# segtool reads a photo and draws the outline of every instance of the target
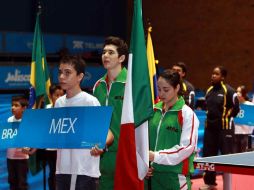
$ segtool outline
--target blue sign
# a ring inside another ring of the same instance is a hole
[[[106,139],[110,123],[112,112],[112,107],[94,106],[90,107],[68,107],[62,108],[40,109],[28,109],[23,113],[22,121],[19,126],[15,123],[7,123],[1,127],[1,142],[0,144],[1,148],[14,147],[50,148],[90,148],[96,145],[102,149],[105,145]]]
[[[73,53],[90,52],[96,51],[101,52],[103,48],[104,40],[104,38],[103,37],[85,36],[67,36],[66,39],[66,46],[72,54]]]
[[[241,125],[254,126],[254,119],[253,115],[254,111],[254,105],[252,105],[240,104],[240,110],[236,118],[234,119],[235,123]]]
[[[13,123],[3,122],[1,120],[1,143],[0,147],[2,148],[11,147],[16,147],[16,140],[18,133],[20,123],[18,122],[11,122]]]
[[[0,88],[3,89],[28,89],[30,86],[30,66],[18,66],[12,67],[14,66],[1,66],[0,84]]]

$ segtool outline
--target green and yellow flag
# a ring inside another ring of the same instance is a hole
[[[41,32],[40,23],[40,13],[37,14],[35,29],[34,34],[33,44],[32,57],[31,69],[30,82],[31,84],[29,102],[29,107],[38,108],[42,107],[42,102],[45,101],[45,103],[49,103],[49,99],[48,97],[49,93],[50,81],[49,73],[47,64],[45,50],[43,41],[43,37]]]

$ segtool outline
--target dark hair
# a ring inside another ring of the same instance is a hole
[[[28,98],[26,96],[22,95],[14,95],[16,96],[12,96],[12,102],[17,101],[15,102],[19,102],[22,107],[28,107]]]
[[[176,63],[172,66],[177,66],[181,68],[182,68],[182,70],[186,75],[187,73],[187,68],[185,63],[183,62],[178,62]]]
[[[240,85],[242,86],[237,87],[241,89],[241,95],[247,102],[249,100],[248,93],[248,92],[245,86],[244,85]]]
[[[125,55],[125,61],[123,62],[127,62],[128,56],[128,46],[123,39],[122,39],[118,37],[112,36],[110,36],[106,38],[104,42],[104,46],[102,47],[105,47],[107,45],[115,45],[117,47],[117,51],[119,55],[120,56]]]
[[[75,56],[71,55],[66,55],[62,57],[60,61],[60,64],[68,64],[73,65],[73,66],[79,76],[80,72],[81,73],[85,74],[85,69],[86,65],[84,60],[80,57],[82,56],[74,55]]]
[[[56,93],[56,90],[62,90],[61,86],[57,84],[51,84],[50,89],[49,87],[49,91],[50,95],[53,95],[55,91]]]
[[[227,75],[227,71],[225,67],[223,66],[217,66],[214,68],[218,68],[220,70],[221,74],[225,79]]]
[[[181,80],[180,76],[178,72],[175,72],[171,69],[167,69],[163,71],[159,76],[159,78],[161,77],[166,80],[169,84],[175,88],[176,88],[179,83],[179,85],[181,84]]]

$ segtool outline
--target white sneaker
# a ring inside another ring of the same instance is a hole
[[[210,185],[206,184],[202,186],[198,189],[201,190],[216,190],[216,186],[214,185]]]

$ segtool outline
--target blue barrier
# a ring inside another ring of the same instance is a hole
[[[196,152],[197,150],[197,155],[198,157],[202,157],[203,147],[204,132],[206,116],[206,112],[201,110],[195,110],[195,112],[198,118],[200,123],[198,131],[198,139],[197,148]],[[202,171],[200,170],[196,170],[195,169],[194,174],[192,174],[193,177],[202,175]]]

